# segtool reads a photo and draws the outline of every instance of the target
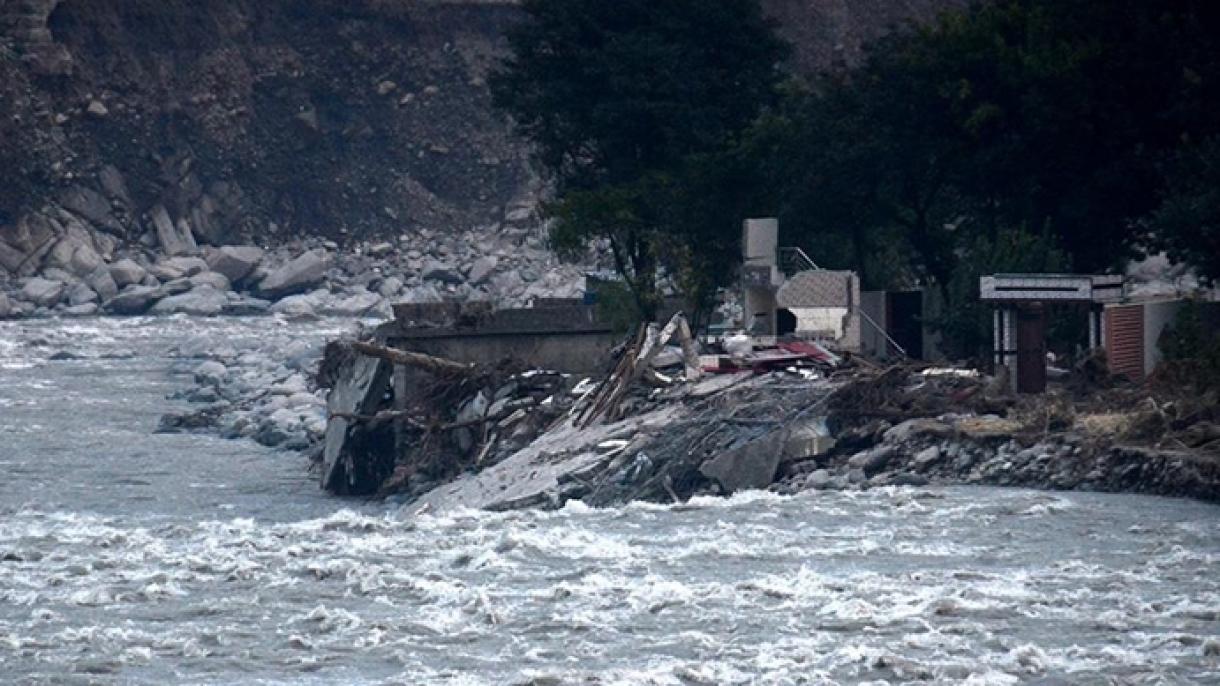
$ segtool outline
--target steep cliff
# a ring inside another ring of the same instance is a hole
[[[166,219],[201,243],[221,244],[250,239],[273,243],[305,233],[330,237],[394,235],[420,228],[492,231],[511,214],[519,223],[540,187],[524,146],[490,105],[486,73],[505,48],[504,33],[520,15],[510,0],[0,0],[0,265],[13,275],[37,273],[43,258],[64,233],[92,233],[95,248],[104,258],[118,245],[157,247],[154,218]],[[908,17],[925,17],[956,0],[768,0],[768,10],[797,45],[797,64],[812,69],[857,59],[860,43]]]

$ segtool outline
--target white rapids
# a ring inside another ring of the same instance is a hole
[[[0,681],[22,684],[579,684],[1218,683],[1220,660],[1220,508],[1196,502],[1135,496],[971,488],[888,488],[859,493],[816,492],[788,498],[759,493],[666,506],[639,504],[601,511],[574,504],[555,512],[409,514],[391,505],[324,498],[298,456],[207,435],[152,435],[167,394],[181,385],[169,349],[213,345],[260,348],[321,341],[345,328],[338,322],[292,324],[271,320],[132,319],[0,324],[0,464],[7,472],[0,496]]]

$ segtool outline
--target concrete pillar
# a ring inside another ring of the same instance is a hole
[[[1099,347],[1099,337],[1100,331],[1096,308],[1090,307],[1088,315],[1089,317],[1089,328],[1088,349],[1091,351]]]
[[[1004,312],[1004,353],[1005,364],[1009,371],[1009,378],[1011,390],[1016,393],[1017,385],[1017,342],[1016,338],[1017,320],[1017,311],[1015,307],[1007,307]]]
[[[1003,363],[1002,355],[1003,345],[1003,336],[1002,313],[1000,308],[993,309],[993,366],[998,369]]]

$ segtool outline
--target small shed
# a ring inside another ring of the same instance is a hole
[[[1089,326],[1088,349],[1104,348],[1106,339],[1104,310],[1105,304],[1120,301],[1124,294],[1124,278],[1118,275],[1034,274],[997,274],[980,277],[980,300],[996,304],[993,316],[993,353],[995,367],[1008,367],[1014,390],[1023,393],[1041,393],[1046,388],[1046,368],[1045,311],[1048,306],[1056,304],[1082,304],[1088,306]]]

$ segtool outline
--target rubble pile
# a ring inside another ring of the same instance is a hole
[[[558,507],[571,499],[602,507],[632,501],[681,502],[695,495],[768,488],[778,492],[927,485],[978,484],[1136,492],[1220,500],[1220,434],[1215,399],[1161,401],[1136,388],[1073,393],[1067,388],[1038,397],[1010,395],[1003,380],[984,377],[974,370],[907,364],[884,367],[813,344],[782,342],[761,348],[714,350],[695,356],[689,338],[681,348],[663,345],[680,327],[650,325],[618,349],[605,377],[598,382],[501,364],[495,367],[468,365],[365,343],[337,345],[338,383],[330,398],[323,485],[336,492],[392,495],[417,509]],[[407,383],[394,385],[411,398],[396,398],[389,380],[394,365],[412,369]]]
[[[877,376],[850,381],[830,404],[829,422],[840,441],[835,451],[790,465],[771,488],[784,494],[810,489],[850,489],[892,485],[981,484],[1052,489],[1148,493],[1220,500],[1220,435],[1216,422],[1220,412],[1214,399],[1179,399],[1160,403],[1145,391],[1131,387],[1073,396],[1065,390],[1020,398],[995,392],[995,386],[982,379],[953,375],[930,378],[905,367],[894,367]]]

